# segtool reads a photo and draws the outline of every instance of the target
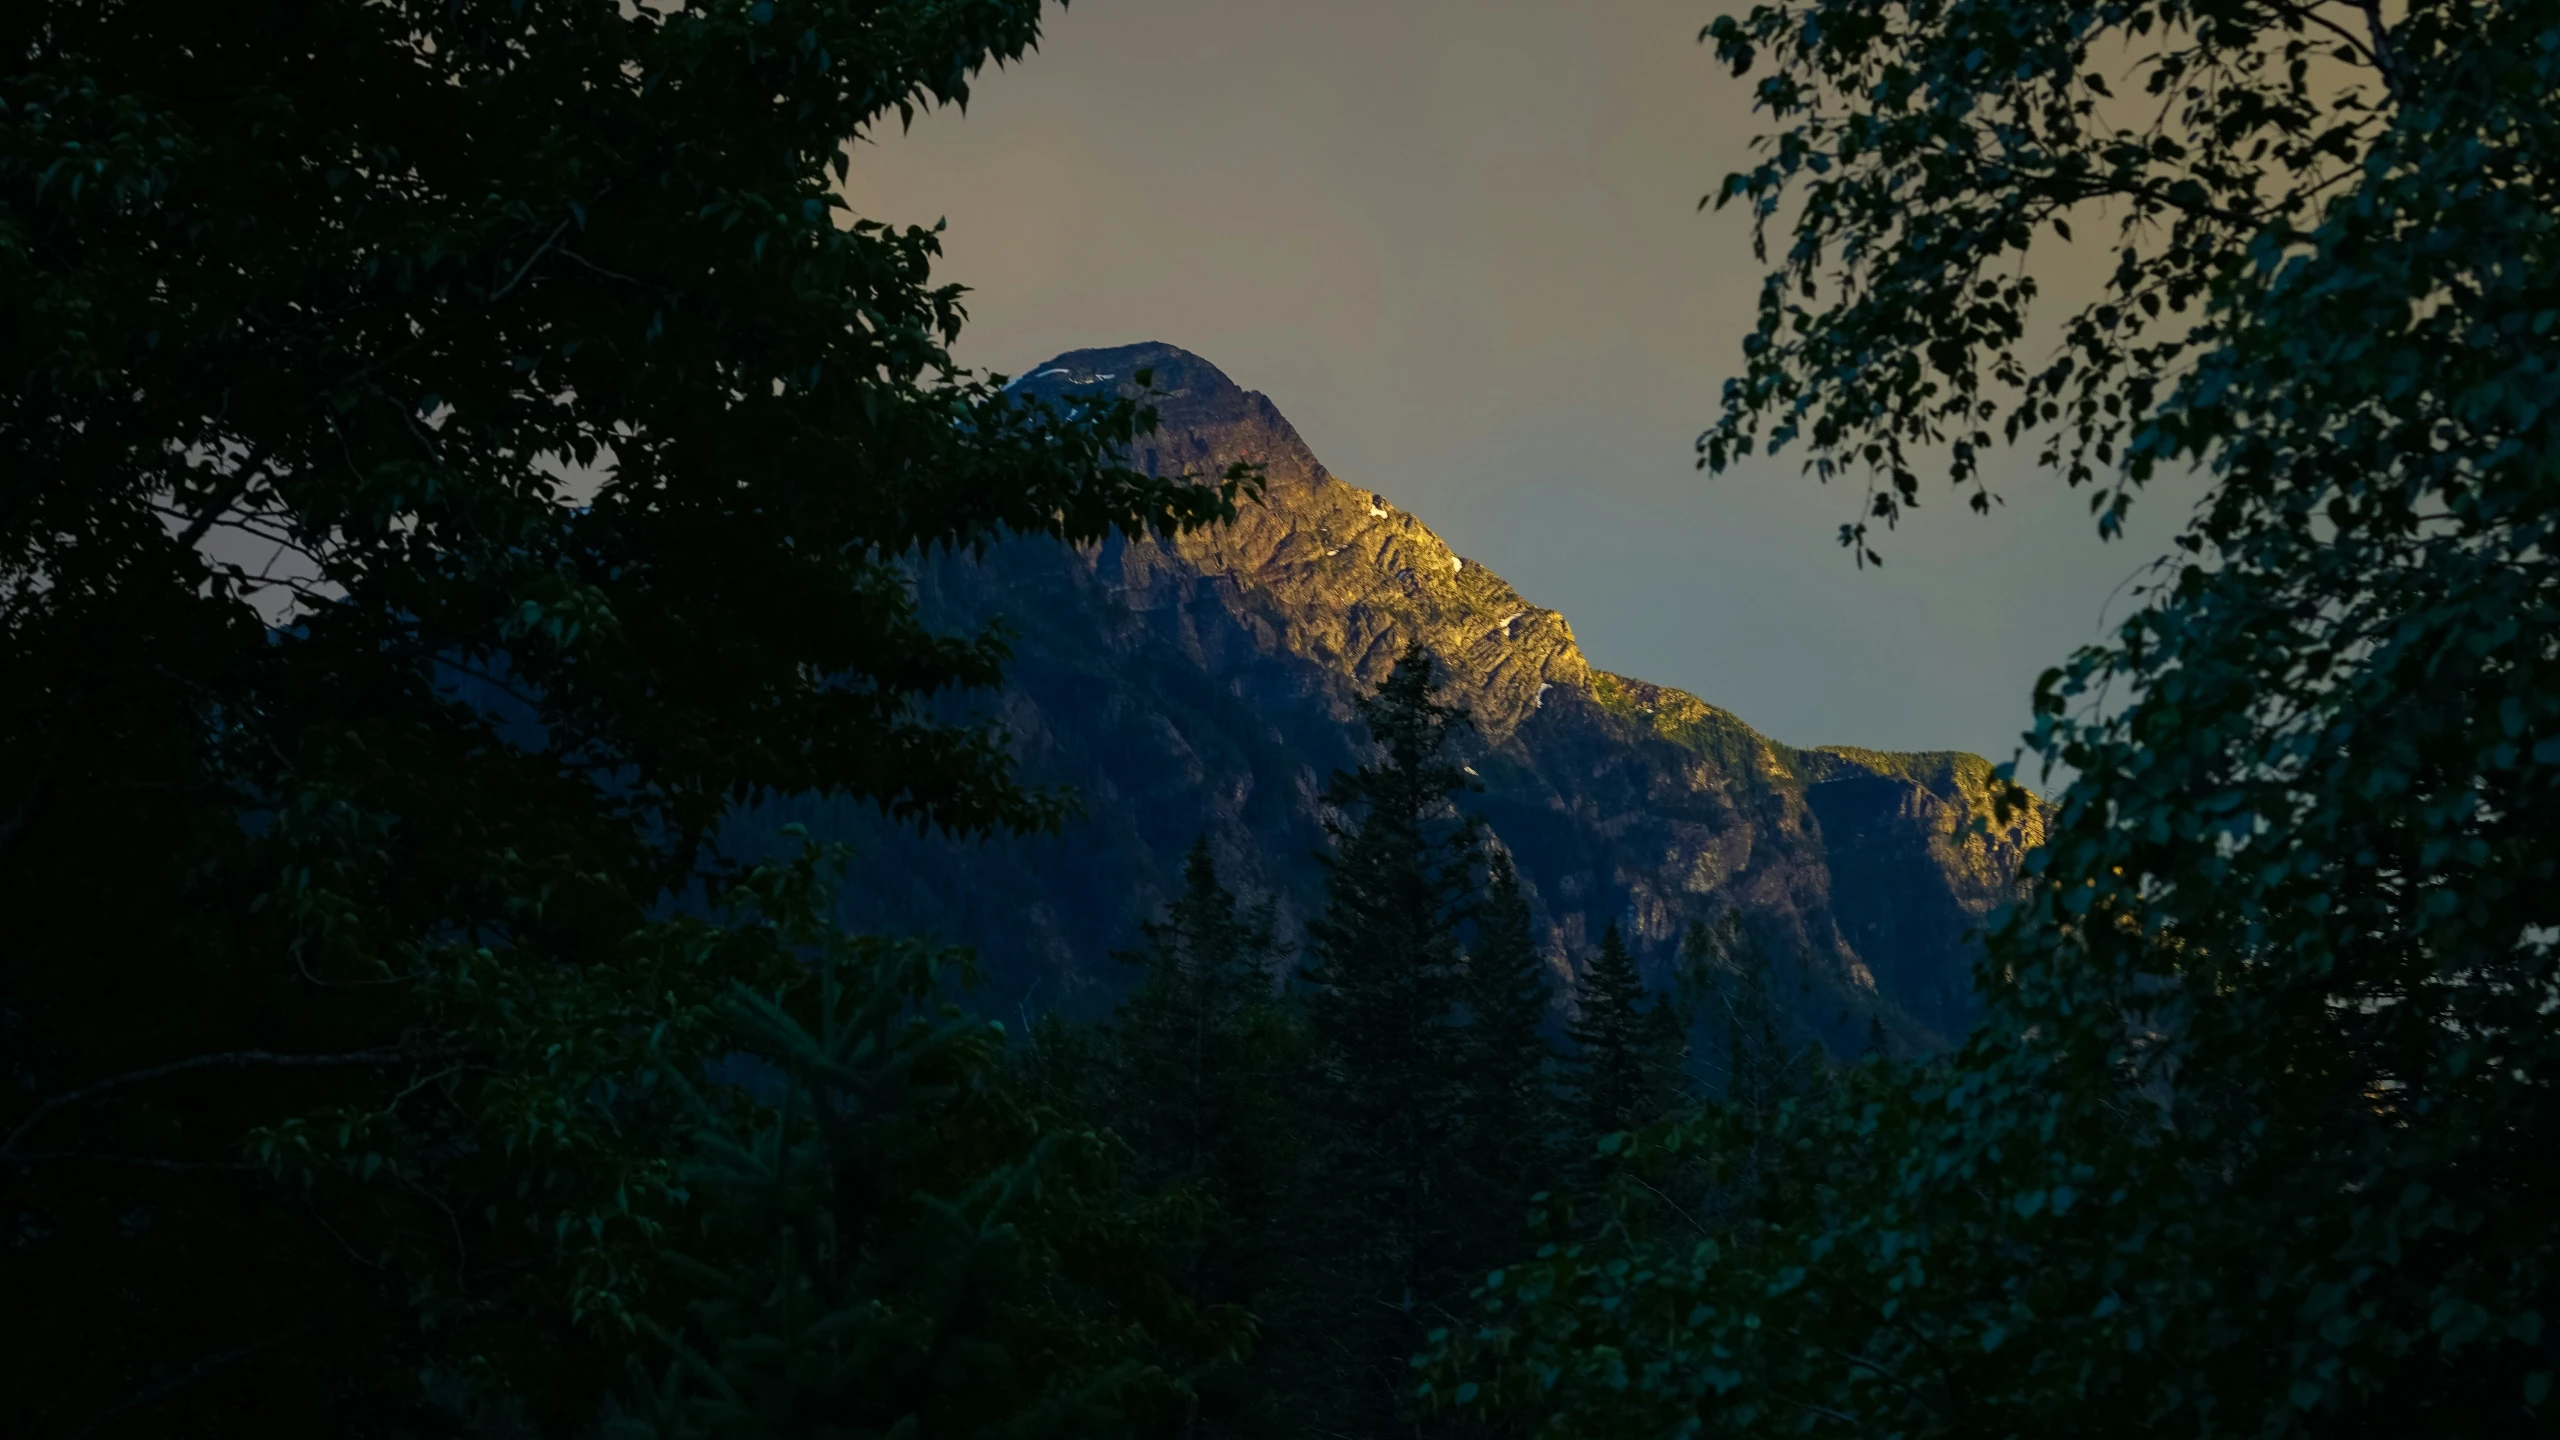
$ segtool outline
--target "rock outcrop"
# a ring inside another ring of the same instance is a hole
[[[1132,458],[1157,472],[1213,475],[1237,458],[1262,464],[1269,492],[1235,524],[1163,544],[1112,542],[1080,551],[1029,541],[919,567],[918,588],[934,618],[959,627],[997,620],[1012,632],[1016,658],[1000,712],[1033,782],[1075,785],[1087,812],[1064,836],[967,844],[915,837],[859,815],[818,817],[864,852],[846,903],[854,923],[933,932],[977,948],[1007,1007],[1097,1009],[1124,981],[1108,955],[1172,888],[1183,850],[1206,833],[1236,888],[1271,899],[1291,932],[1321,899],[1319,794],[1333,769],[1357,761],[1356,697],[1376,687],[1408,640],[1419,639],[1441,663],[1449,697],[1476,720],[1463,757],[1484,783],[1476,805],[1521,868],[1558,972],[1574,967],[1614,919],[1659,979],[1686,924],[1738,905],[1782,958],[1800,1022],[1839,1045],[1855,1045],[1876,1015],[1904,1046],[1930,1048],[1958,1037],[1972,1016],[1970,931],[2004,900],[2022,853],[2042,840],[2038,815],[1992,826],[1990,765],[1976,756],[1789,748],[1687,693],[1593,669],[1563,616],[1533,604],[1394,503],[1392,487],[1333,476],[1269,400],[1171,345],[1071,352],[1036,368],[1020,385],[1051,396],[1129,387],[1148,368],[1162,427]]]

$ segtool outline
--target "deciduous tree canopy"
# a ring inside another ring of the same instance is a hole
[[[798,916],[718,908],[759,859],[719,852],[724,817],[779,792],[832,792],[962,832],[1050,824],[1062,802],[1018,788],[995,733],[934,718],[921,702],[998,676],[998,637],[934,634],[916,619],[898,558],[1018,530],[1076,539],[1177,528],[1229,515],[1236,486],[1146,476],[1116,459],[1145,419],[1126,402],[1056,412],[952,366],[961,292],[932,278],[936,235],[852,219],[836,192],[852,142],[887,117],[964,99],[981,66],[1022,57],[1040,33],[1035,0],[849,4],[834,0],[305,0],[247,5],[29,0],[0,23],[0,915],[0,1178],[14,1343],[3,1365],[13,1433],[218,1433],[413,1427],[428,1398],[492,1394],[582,1420],[615,1374],[580,1337],[622,1337],[652,1303],[652,1255],[679,1196],[666,1067],[688,1074],[724,1043],[710,1007],[733,983],[792,984]]]
[[[2277,0],[2133,0],[2117,4],[1803,0],[1718,19],[1705,38],[1756,90],[1773,130],[1763,163],[1719,192],[1785,235],[1741,376],[1700,448],[1710,468],[1795,443],[1820,474],[1874,473],[1872,520],[1917,501],[1924,455],[1973,486],[1991,445],[2035,438],[2069,482],[2094,484],[2103,529],[2163,466],[2206,466],[2214,487],[2137,614],[2042,682],[2033,746],[2073,774],[2027,901],[1994,930],[1983,979],[1992,1015],[1952,1066],[1841,1083],[1777,1119],[1799,1204],[1717,1235],[1663,1235],[1511,1277],[1490,1346],[1554,1378],[1562,1433],[1872,1433],[2516,1434],[2546,1423],[2555,1355],[2555,1199],[2539,1157],[2555,1139],[2560,710],[2551,459],[2560,388],[2553,227],[2560,210],[2560,7],[2547,3],[2314,4]],[[2049,360],[2020,354],[2036,283],[2022,258],[2077,226],[2115,254],[2104,296],[2070,317]],[[1658,1144],[1717,1144],[1726,1115]],[[1881,536],[1861,523],[1842,535],[1868,559]]]

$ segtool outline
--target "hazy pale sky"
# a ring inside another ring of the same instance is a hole
[[[944,277],[974,288],[960,359],[1015,375],[1058,351],[1155,339],[1187,347],[1274,400],[1336,473],[1384,493],[1539,603],[1562,610],[1595,665],[1686,689],[1784,741],[2012,754],[2035,676],[2127,608],[2117,588],[2163,549],[2194,490],[2146,497],[2127,541],[2100,544],[2079,495],[2016,454],[1992,465],[2006,505],[1981,519],[1947,486],[1885,543],[1882,570],[1855,571],[1833,537],[1859,511],[1860,488],[1801,477],[1793,455],[1714,478],[1693,469],[1693,448],[1752,318],[1760,272],[1741,216],[1698,211],[1698,198],[1747,160],[1757,126],[1744,91],[1694,39],[1719,6],[1670,0],[1075,0],[1026,64],[983,76],[969,110],[937,112],[858,150],[850,192],[860,214],[903,224],[949,219]]]

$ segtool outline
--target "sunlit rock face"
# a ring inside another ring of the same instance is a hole
[[[1521,868],[1559,975],[1576,966],[1615,919],[1657,983],[1667,977],[1681,928],[1738,905],[1779,957],[1790,1004],[1807,1031],[1854,1050],[1875,1015],[1908,1048],[1948,1044],[1972,1018],[1970,932],[2007,899],[2019,857],[2042,839],[2039,815],[1991,825],[1991,768],[1977,756],[1789,748],[1689,694],[1592,669],[1561,614],[1538,607],[1398,505],[1391,481],[1333,476],[1273,404],[1187,351],[1154,344],[1072,352],[1033,368],[1019,388],[1064,403],[1097,391],[1134,394],[1137,371],[1148,370],[1161,427],[1131,458],[1144,469],[1213,476],[1235,459],[1263,465],[1268,494],[1234,524],[1161,544],[1112,542],[1080,551],[1031,541],[919,566],[918,587],[932,617],[955,628],[998,622],[1013,636],[1012,682],[995,707],[1032,782],[1075,786],[1086,813],[1060,836],[976,844],[916,838],[856,815],[818,817],[863,848],[845,906],[855,924],[934,933],[977,948],[993,983],[988,998],[1009,1014],[1101,1008],[1127,981],[1110,955],[1175,884],[1183,851],[1205,833],[1235,889],[1272,901],[1285,934],[1321,903],[1321,793],[1332,770],[1358,762],[1357,697],[1377,687],[1408,640],[1421,639],[1475,726],[1462,751],[1484,787],[1471,801]]]

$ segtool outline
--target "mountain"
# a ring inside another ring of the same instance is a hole
[[[1333,476],[1270,400],[1178,347],[1150,344],[1068,353],[1037,367],[1019,386],[1059,399],[1098,388],[1134,394],[1134,372],[1149,368],[1161,427],[1133,459],[1153,472],[1213,475],[1238,458],[1264,465],[1268,494],[1233,525],[1164,543],[1115,541],[1078,550],[1042,540],[918,563],[915,581],[930,618],[955,628],[998,621],[1011,632],[1016,659],[995,712],[1013,736],[1027,780],[1076,787],[1087,813],[1061,836],[976,843],[920,837],[850,810],[788,815],[854,841],[862,854],[843,904],[850,924],[929,933],[977,947],[1005,1010],[1100,1010],[1126,981],[1108,952],[1133,943],[1139,921],[1176,887],[1181,854],[1205,833],[1234,889],[1270,900],[1291,935],[1321,900],[1319,795],[1333,770],[1359,760],[1355,698],[1375,688],[1409,639],[1421,639],[1476,726],[1462,754],[1484,785],[1474,804],[1516,859],[1559,974],[1580,963],[1614,919],[1659,984],[1685,925],[1737,905],[1794,976],[1793,1009],[1805,1028],[1853,1050],[1876,1015],[1905,1047],[1934,1048],[1960,1035],[1973,1014],[1967,933],[2005,900],[2020,856],[2043,838],[2040,815],[1991,826],[1991,766],[1977,756],[1788,747],[1687,693],[1592,668],[1562,615],[1529,602],[1479,562],[1459,556],[1384,490]]]

